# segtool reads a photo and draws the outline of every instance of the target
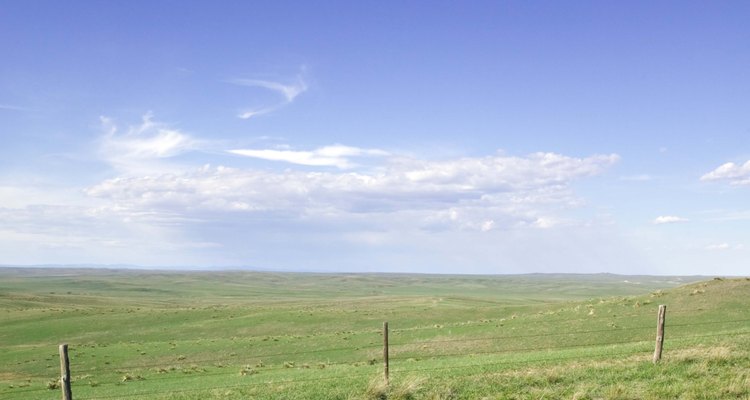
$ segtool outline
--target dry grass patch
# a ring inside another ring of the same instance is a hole
[[[408,400],[415,399],[418,393],[423,387],[426,382],[426,379],[422,377],[408,377],[401,381],[400,381],[398,385],[393,388],[388,398],[395,400]]]
[[[562,380],[564,376],[583,369],[606,369],[617,366],[624,366],[633,365],[641,363],[651,362],[651,355],[633,355],[631,356],[618,359],[596,360],[581,362],[577,361],[563,364],[535,367],[533,366],[515,370],[492,372],[485,374],[486,377],[494,376],[498,377],[513,378],[544,377],[551,384],[558,383]]]
[[[388,385],[383,378],[377,377],[371,380],[368,385],[363,396],[365,400],[410,400],[417,399],[418,394],[422,391],[427,381],[424,377],[407,377],[399,381],[393,385]],[[450,399],[453,397],[437,397],[433,396],[427,398],[436,399]]]
[[[493,339],[480,339],[469,337],[446,336],[442,335],[433,337],[427,340],[401,345],[397,345],[391,346],[391,352],[392,356],[400,354],[413,355],[419,355],[420,359],[438,355],[449,354],[476,354],[478,350],[486,350],[495,347],[497,341]]]
[[[0,372],[0,381],[17,381],[26,380],[32,378],[32,376],[30,375],[13,372]]]
[[[388,393],[388,385],[383,378],[377,377],[371,380],[368,385],[365,391],[364,395],[364,399],[369,400],[386,400]]]
[[[695,362],[709,362],[726,361],[732,358],[733,349],[725,346],[709,347],[700,345],[691,348],[675,350],[669,352],[669,361],[688,363]]]
[[[746,398],[750,398],[750,373],[747,369],[737,375],[730,383],[730,384],[724,387],[723,391],[725,395],[730,396],[734,396],[737,398],[744,395]]]

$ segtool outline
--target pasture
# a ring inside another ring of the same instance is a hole
[[[728,279],[598,275],[446,276],[383,274],[304,274],[252,272],[156,272],[112,270],[0,268],[0,399],[60,399],[58,343],[69,343],[74,399],[351,399],[577,399],[750,398],[750,279]],[[663,361],[652,365],[657,305],[667,304],[667,326]],[[383,320],[390,322],[390,385],[383,383]]]

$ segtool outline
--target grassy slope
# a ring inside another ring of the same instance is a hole
[[[687,280],[653,277],[621,277],[609,275],[546,275],[489,277],[397,275],[310,275],[234,272],[220,273],[147,273],[127,271],[0,270],[0,398],[21,399],[59,398],[58,391],[45,389],[58,374],[57,343],[70,342],[75,395],[79,398],[301,398],[376,398],[383,393],[391,398],[747,398],[750,394],[748,339],[750,280],[716,280],[675,288]],[[654,333],[655,305],[668,304],[667,337],[664,362],[656,367],[649,363]],[[386,319],[391,324],[392,386],[386,389],[380,385],[381,323]]]

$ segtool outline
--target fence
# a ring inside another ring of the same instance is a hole
[[[230,385],[204,386],[200,390],[226,389],[273,384],[331,381],[371,378],[378,364],[382,363],[382,375],[386,384],[394,374],[423,373],[446,370],[463,371],[467,377],[495,369],[526,364],[534,364],[589,359],[605,359],[642,354],[651,346],[654,350],[652,362],[657,363],[661,360],[665,341],[693,341],[697,339],[718,336],[726,336],[727,332],[696,334],[696,328],[717,325],[732,327],[731,335],[748,335],[750,331],[745,329],[750,319],[739,319],[676,323],[667,326],[671,328],[692,328],[679,335],[669,336],[665,333],[666,319],[666,307],[662,305],[658,309],[655,346],[649,334],[654,329],[654,325],[617,326],[617,320],[626,321],[633,316],[623,315],[612,319],[612,326],[605,329],[592,329],[565,331],[547,331],[540,333],[525,331],[512,334],[455,338],[434,336],[426,340],[407,340],[423,331],[445,329],[445,326],[417,327],[390,330],[386,321],[381,329],[357,333],[382,337],[382,345],[371,341],[364,345],[307,349],[288,352],[265,352],[252,355],[255,360],[287,358],[344,352],[373,355],[382,350],[382,357],[368,357],[359,361],[327,361],[312,365],[308,362],[297,364],[293,361],[268,365],[248,365],[239,370],[239,375],[254,375],[261,371],[265,374],[292,368],[297,370],[322,369],[345,365],[368,366],[363,372],[339,374],[324,377],[319,374],[297,375],[293,379],[259,380]],[[59,381],[50,383],[47,388],[28,387],[0,393],[0,397],[48,393],[59,386],[64,400],[71,400],[76,392],[75,379],[71,379],[71,372],[81,376],[93,373],[122,373],[121,381],[91,384],[92,389],[144,380],[140,374],[125,372],[155,369],[158,374],[148,378],[149,382],[168,382],[180,380],[219,378],[238,374],[236,369],[229,371],[221,364],[227,360],[223,357],[190,360],[191,366],[181,369],[182,375],[169,374],[172,365],[161,363],[141,363],[129,365],[76,369],[77,361],[73,358],[72,368],[67,343],[59,346],[60,367],[61,373]],[[197,390],[187,387],[178,390],[172,387],[167,390],[139,390],[116,394],[88,395],[86,399],[149,398],[157,395],[187,393]],[[440,359],[447,360],[446,365],[415,367],[415,360],[421,358],[435,360]],[[215,368],[195,367],[215,362]],[[456,351],[435,351],[447,347]],[[525,359],[512,356],[524,353]],[[464,357],[472,354],[471,363]],[[558,321],[575,322],[571,318]],[[544,323],[556,323],[553,318]],[[520,347],[512,344],[522,342]]]

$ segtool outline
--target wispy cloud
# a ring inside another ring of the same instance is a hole
[[[148,113],[143,116],[140,124],[128,128],[126,132],[121,133],[113,120],[107,117],[99,117],[105,132],[99,140],[99,155],[107,162],[118,168],[127,170],[134,169],[140,170],[150,160],[170,158],[197,148],[201,142],[178,130],[170,128],[164,124],[154,121],[152,113]]]
[[[228,81],[230,83],[243,86],[264,88],[278,93],[284,97],[287,102],[293,102],[299,95],[307,90],[307,85],[300,75],[298,75],[296,81],[289,84],[285,84],[278,82],[265,80],[236,78]]]
[[[190,256],[178,261],[174,259],[192,248],[205,248],[213,246],[208,240],[193,241],[183,235],[182,228],[186,220],[183,216],[166,212],[154,213],[113,205],[99,207],[79,205],[60,205],[40,204],[21,208],[0,208],[0,219],[4,222],[0,232],[0,249],[7,259],[23,264],[36,263],[59,263],[61,258],[72,258],[79,262],[106,263],[119,262],[152,265],[196,262]]]
[[[732,244],[725,242],[721,242],[723,243],[718,243],[709,245],[705,247],[706,250],[713,251],[717,251],[742,250],[746,247],[742,244]]]
[[[308,86],[301,72],[292,82],[285,83],[274,81],[258,79],[235,78],[226,81],[235,85],[265,89],[276,93],[283,97],[283,101],[278,104],[262,107],[246,109],[238,113],[238,118],[247,119],[273,112],[282,107],[291,103],[301,94],[308,90]]]
[[[248,119],[275,111],[278,107],[273,107],[271,108],[257,109],[241,111],[237,116],[237,117],[241,119]]]
[[[712,221],[745,221],[750,220],[750,210],[712,210],[704,213],[707,215],[707,220]]]
[[[686,222],[690,221],[686,218],[675,216],[668,215],[666,216],[658,216],[658,217],[654,219],[652,223],[658,225],[663,224],[667,224],[680,223]]]
[[[26,109],[22,107],[15,106],[7,104],[0,104],[0,110],[15,111],[25,111]]]
[[[718,167],[712,171],[703,175],[700,179],[703,181],[727,181],[732,185],[750,185],[750,159],[741,165],[730,162],[726,163]]]
[[[241,149],[229,150],[229,153],[250,157],[273,161],[281,161],[300,165],[315,166],[332,166],[344,169],[348,169],[357,165],[350,160],[354,157],[371,156],[385,156],[389,154],[384,151],[376,149],[364,149],[355,147],[339,145],[333,145],[319,148],[311,151],[278,150],[274,149]]]

